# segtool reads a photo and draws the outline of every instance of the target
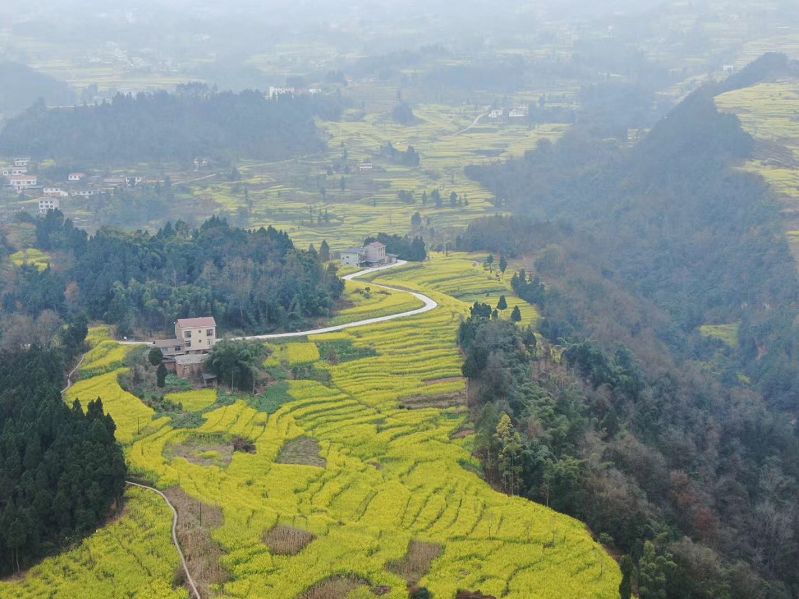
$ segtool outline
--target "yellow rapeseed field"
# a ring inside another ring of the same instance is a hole
[[[452,254],[377,275],[374,282],[422,290],[440,303],[440,308],[422,315],[271,346],[277,359],[291,364],[309,364],[330,374],[330,383],[308,380],[287,380],[291,400],[269,415],[243,400],[214,408],[211,393],[194,391],[170,396],[189,410],[201,410],[203,422],[197,429],[176,428],[118,385],[119,368],[77,383],[66,397],[84,402],[100,396],[115,419],[131,471],[164,489],[177,485],[191,497],[222,510],[222,525],[212,531],[230,579],[214,587],[219,597],[298,597],[330,577],[347,576],[386,590],[385,598],[407,598],[406,582],[388,565],[402,559],[412,539],[437,544],[443,550],[420,582],[439,598],[452,598],[460,588],[511,598],[617,598],[620,575],[616,563],[592,538],[582,523],[531,502],[496,492],[477,475],[466,409],[458,398],[465,390],[455,338],[458,324],[475,298],[493,304],[504,293],[510,306],[519,303],[526,321],[538,318],[534,308],[511,296],[507,279],[486,272],[478,255]],[[128,565],[135,556],[158,557],[159,564],[149,567],[141,596],[182,596],[171,588],[176,556],[161,533],[170,520],[164,506],[155,501],[147,515],[157,520],[157,531],[148,527],[137,510],[150,499],[131,491],[128,513],[74,550],[44,562],[20,581],[6,584],[0,592],[29,593],[42,575],[64,594],[77,582],[124,578],[132,585],[143,576]],[[314,540],[294,555],[272,554],[263,536],[278,524],[310,532]],[[374,349],[363,357],[332,363],[320,359],[318,346],[329,341]],[[233,452],[229,463],[219,460],[217,448],[201,446],[205,438],[220,444],[235,437],[251,441],[255,452]],[[281,453],[300,440],[306,453],[287,461]],[[189,443],[198,448],[200,461],[174,450]],[[95,547],[103,547],[101,559],[90,560]],[[441,397],[454,398],[450,403],[435,403]],[[353,597],[362,596],[366,587],[354,591]],[[118,530],[132,530],[127,539]]]

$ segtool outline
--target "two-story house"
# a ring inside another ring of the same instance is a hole
[[[182,346],[185,353],[208,353],[213,347],[217,340],[216,329],[216,323],[214,317],[201,317],[197,318],[178,319],[175,325],[175,336]]]

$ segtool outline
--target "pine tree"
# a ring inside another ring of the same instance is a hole
[[[633,562],[629,555],[623,555],[620,561],[620,567],[622,574],[622,579],[619,587],[620,599],[631,599],[632,593],[632,576],[634,568]]]
[[[323,240],[320,245],[319,252],[319,257],[322,262],[328,262],[330,259],[330,249],[328,244],[326,240]]]
[[[507,268],[508,264],[506,259],[504,255],[500,255],[499,265],[500,270],[503,275]]]
[[[502,311],[508,308],[507,300],[506,299],[505,295],[501,295],[498,302],[497,307],[498,310]]]
[[[517,323],[521,321],[522,317],[521,312],[517,304],[513,309],[511,313],[511,317],[510,318],[512,322]]]

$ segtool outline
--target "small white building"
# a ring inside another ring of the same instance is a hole
[[[373,168],[373,163],[369,162],[361,162],[358,167],[360,171],[365,171],[372,170]]]
[[[185,352],[190,353],[207,353],[212,349],[217,340],[215,319],[212,317],[201,317],[197,318],[178,319],[175,325],[175,336],[181,343]]]
[[[284,87],[270,86],[268,92],[268,98],[272,99],[282,95],[295,95],[295,88],[291,87]]]
[[[69,193],[65,190],[59,187],[49,187],[45,186],[43,189],[43,195],[50,197],[68,197]]]
[[[528,114],[528,109],[525,107],[517,107],[509,111],[509,118],[513,119],[518,118],[527,118]]]
[[[79,182],[83,180],[86,176],[85,173],[79,172],[68,173],[68,181],[71,182]]]
[[[379,242],[375,241],[361,248],[351,248],[344,250],[339,253],[340,262],[344,265],[353,266],[379,266],[396,262],[398,256],[386,253],[386,246]]]
[[[38,200],[38,212],[42,215],[46,215],[49,211],[54,210],[60,210],[60,199],[57,197],[43,197]]]
[[[22,174],[17,175],[12,175],[8,177],[9,185],[14,188],[18,192],[33,188],[37,186],[37,177],[32,175]]]
[[[365,252],[364,248],[350,248],[340,252],[339,258],[341,263],[344,265],[353,266],[360,266],[365,260]]]
[[[22,175],[27,174],[28,169],[25,167],[12,166],[10,167],[6,167],[2,169],[2,176],[7,177],[18,175]]]
[[[504,115],[504,110],[502,109],[493,109],[489,112],[488,117],[489,119],[496,120],[502,118]]]
[[[13,163],[15,167],[22,167],[27,168],[30,164],[30,158],[28,157],[19,157],[14,159]]]
[[[90,197],[96,195],[98,192],[92,189],[81,189],[79,190],[75,190],[71,192],[71,196],[82,197]]]

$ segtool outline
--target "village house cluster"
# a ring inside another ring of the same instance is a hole
[[[181,378],[190,379],[202,379],[205,384],[210,384],[215,380],[215,376],[204,373],[203,365],[208,355],[218,340],[216,323],[214,318],[210,316],[193,318],[178,319],[175,324],[175,337],[171,339],[155,340],[151,344],[162,351],[166,368]]]
[[[134,175],[117,175],[109,176],[89,175],[83,172],[70,172],[64,182],[41,184],[38,176],[28,171],[32,168],[31,158],[24,157],[14,159],[11,164],[0,169],[0,173],[5,179],[6,187],[13,189],[17,194],[30,194],[38,197],[38,213],[45,214],[50,210],[61,210],[61,202],[71,197],[83,198],[106,192],[112,192],[118,188],[133,187],[146,181],[142,176]]]
[[[344,265],[355,266],[364,266],[373,267],[395,263],[397,260],[397,255],[386,253],[386,245],[376,241],[359,248],[351,248],[344,250],[339,253],[340,262]]]
[[[487,117],[491,120],[500,121],[505,121],[519,119],[525,119],[528,117],[529,111],[527,106],[518,106],[510,109],[498,108],[490,110]]]

